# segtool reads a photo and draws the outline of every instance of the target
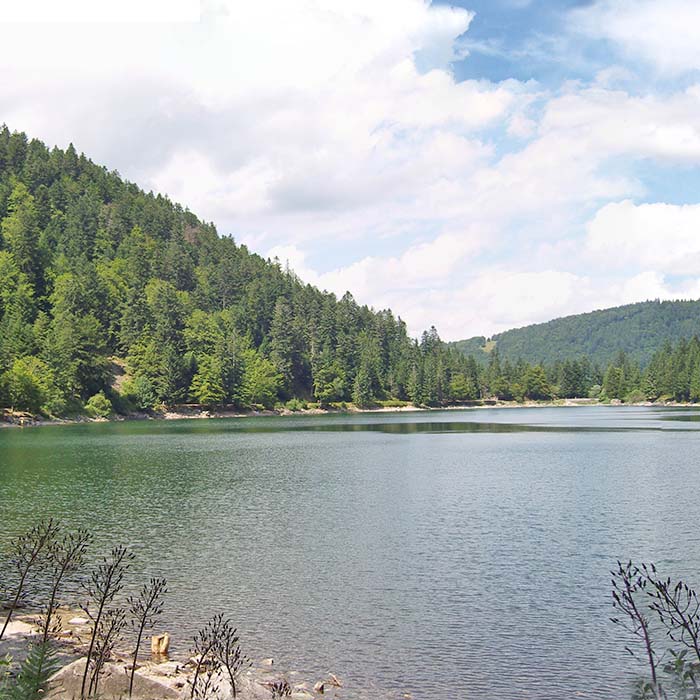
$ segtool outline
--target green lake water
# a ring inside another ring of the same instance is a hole
[[[169,591],[162,627],[172,633],[174,654],[185,654],[193,632],[209,615],[222,610],[238,624],[245,650],[254,657],[273,656],[278,668],[295,669],[313,681],[330,671],[344,679],[344,698],[400,698],[505,700],[510,698],[619,700],[631,697],[630,685],[638,668],[624,650],[625,640],[610,622],[609,572],[618,558],[653,561],[666,572],[700,584],[700,537],[698,529],[700,414],[690,409],[584,407],[503,409],[214,420],[132,422],[0,430],[0,547],[42,517],[55,515],[68,525],[89,527],[96,535],[95,555],[120,542],[137,552],[131,579],[137,584],[154,574],[168,577]]]

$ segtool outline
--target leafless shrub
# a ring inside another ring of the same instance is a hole
[[[288,681],[284,680],[280,680],[280,681],[273,683],[270,688],[273,700],[280,700],[283,698],[291,697],[292,691]]]
[[[49,544],[47,558],[51,576],[48,600],[40,624],[43,644],[48,642],[50,636],[54,636],[60,632],[60,619],[56,618],[55,613],[60,604],[61,588],[67,577],[78,572],[84,561],[85,553],[92,539],[91,535],[84,529],[80,529],[75,532],[68,532],[60,540],[56,539]]]
[[[237,689],[236,684],[238,677],[243,670],[252,666],[252,662],[247,656],[242,653],[236,628],[232,627],[230,621],[226,620],[221,624],[219,641],[215,649],[215,652],[221,664],[226,671],[231,687],[234,700],[237,695]]]
[[[36,565],[55,540],[60,529],[59,523],[53,519],[43,521],[16,539],[12,544],[11,563],[17,571],[18,579],[14,594],[10,602],[6,618],[0,633],[1,640],[9,624],[13,614],[20,602]]]
[[[666,697],[659,683],[658,674],[659,658],[654,650],[650,628],[649,619],[639,598],[645,593],[647,585],[647,577],[639,567],[633,565],[631,561],[624,563],[618,561],[616,570],[612,570],[612,590],[613,606],[621,615],[610,619],[613,623],[619,625],[631,635],[641,641],[645,660],[650,670],[651,680],[644,692],[651,693],[651,697],[660,699]],[[626,645],[626,650],[633,656],[637,657],[637,652]]]
[[[100,668],[105,659],[104,655],[109,648],[109,644],[121,630],[125,616],[125,611],[121,609],[111,611],[110,606],[123,588],[125,575],[134,557],[124,546],[116,546],[92,572],[84,587],[88,599],[82,608],[92,622],[92,630],[81,687],[81,699],[86,698],[86,688],[91,666],[93,666],[89,692],[93,690],[99,677]],[[108,619],[102,620],[109,614]]]
[[[152,578],[149,583],[144,585],[138,597],[127,597],[127,604],[131,617],[131,623],[136,632],[136,640],[130,677],[129,688],[129,697],[132,697],[133,690],[134,676],[143,635],[146,628],[153,627],[157,618],[161,615],[163,606],[163,597],[167,593],[166,580],[162,578]]]
[[[216,651],[221,639],[223,621],[223,614],[217,614],[206,623],[195,635],[191,652],[196,661],[195,671],[190,683],[191,688],[190,699],[204,700],[219,690],[215,682],[215,678],[222,666]]]

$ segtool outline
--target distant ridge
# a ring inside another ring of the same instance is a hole
[[[668,301],[654,300],[563,317],[546,322],[509,330],[495,335],[489,339],[482,336],[458,341],[451,344],[462,352],[485,361],[493,349],[497,347],[500,357],[515,360],[519,358],[531,363],[550,363],[587,355],[594,363],[605,366],[622,350],[643,366],[647,364],[654,352],[668,342],[674,343],[680,339],[700,335],[700,300]]]

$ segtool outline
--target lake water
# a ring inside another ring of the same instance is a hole
[[[152,575],[166,575],[170,588],[163,624],[174,636],[174,653],[185,653],[192,633],[210,614],[224,610],[238,625],[246,651],[256,657],[273,656],[277,667],[299,670],[313,680],[331,670],[344,680],[343,698],[385,698],[506,700],[511,698],[620,700],[630,697],[630,682],[639,668],[623,650],[627,641],[610,622],[609,572],[617,558],[654,561],[665,571],[700,584],[700,537],[698,529],[700,414],[688,409],[579,407],[505,409],[78,425],[0,431],[0,546],[43,516],[54,515],[69,525],[90,527],[97,535],[95,554],[118,542],[129,545],[138,554],[132,577],[139,583]]]

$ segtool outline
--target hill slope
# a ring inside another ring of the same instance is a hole
[[[408,338],[404,324],[389,311],[378,312],[357,304],[349,293],[340,298],[302,283],[294,274],[252,253],[166,197],[149,194],[76,152],[72,145],[64,151],[0,127],[0,406],[58,414],[85,409],[99,416],[112,409],[145,408],[184,402],[271,406],[297,397],[321,402],[352,401],[362,406],[381,399],[409,399],[429,404],[477,395],[476,364],[441,342],[433,328],[420,343]]]
[[[560,360],[573,359],[586,355],[594,363],[605,367],[622,350],[639,363],[646,366],[654,353],[666,343],[700,334],[700,301],[649,301],[560,318],[548,322],[510,330],[493,336],[491,346],[484,350],[485,339],[480,337],[454,342],[453,346],[466,354],[474,354],[481,359],[487,359],[489,350],[496,346],[501,357],[513,360],[520,358],[528,362],[549,364]]]

